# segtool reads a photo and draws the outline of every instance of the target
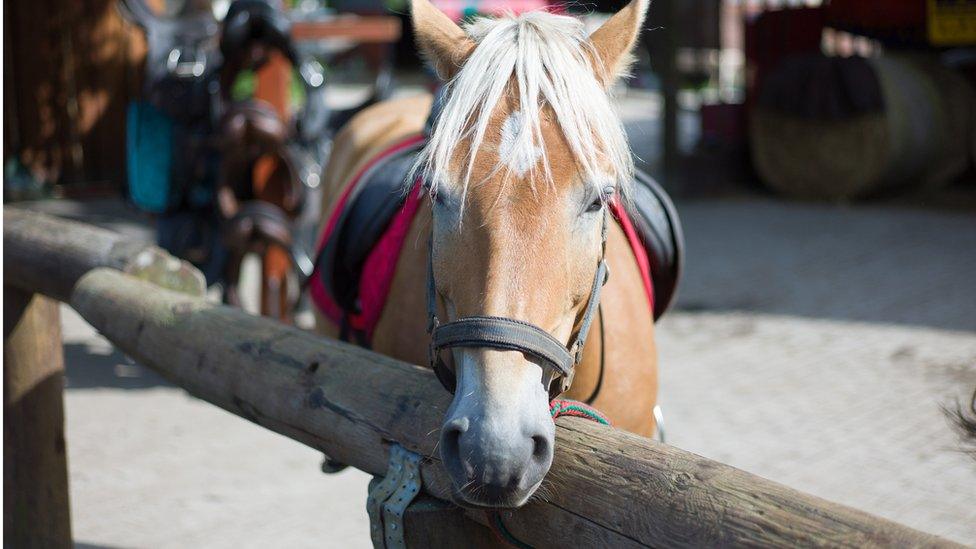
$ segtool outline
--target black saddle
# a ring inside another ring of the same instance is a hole
[[[684,260],[684,240],[680,219],[670,198],[661,186],[649,175],[637,169],[634,184],[631,188],[632,195],[625,203],[629,215],[641,239],[649,259],[654,297],[654,320],[660,318],[670,307],[676,297]]]
[[[317,267],[325,287],[336,303],[347,312],[359,313],[358,292],[363,266],[369,254],[405,201],[409,188],[405,179],[416,158],[420,145],[397,152],[373,165],[355,182],[345,206],[332,233],[320,252]]]
[[[416,158],[417,148],[411,148],[384,159],[369,169],[356,183],[334,229],[320,252],[316,267],[325,287],[334,301],[347,312],[359,313],[358,292],[363,266],[369,254],[403,204],[409,187],[405,178]],[[674,299],[683,264],[684,242],[679,218],[669,197],[655,180],[643,172],[637,172],[628,209],[632,221],[641,238],[649,258],[654,295],[654,320],[658,319],[667,311]]]

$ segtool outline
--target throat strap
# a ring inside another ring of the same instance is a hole
[[[436,284],[433,272],[433,234],[428,240],[427,284],[426,291],[426,295],[428,319],[427,333],[432,334],[439,324],[437,313],[437,295]]]
[[[579,331],[577,333],[576,338],[570,347],[570,351],[573,353],[575,364],[579,364],[582,360],[582,353],[588,333],[598,310],[602,289],[609,278],[609,269],[605,260],[601,258],[594,277],[588,302],[583,315]]]

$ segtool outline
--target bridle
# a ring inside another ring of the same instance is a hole
[[[605,258],[606,249],[608,214],[604,205],[601,233],[601,255],[596,268],[588,301],[583,313],[579,328],[567,346],[539,326],[521,320],[495,316],[469,316],[441,324],[437,316],[437,292],[433,269],[433,235],[428,244],[428,275],[427,286],[428,332],[430,336],[429,357],[430,365],[444,387],[453,394],[456,387],[456,375],[440,356],[442,350],[456,347],[487,348],[521,352],[539,360],[545,371],[542,379],[551,399],[568,390],[573,380],[575,366],[581,362],[587,334],[598,311],[601,291],[609,276],[609,272]]]

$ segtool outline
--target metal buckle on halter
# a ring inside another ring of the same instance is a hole
[[[438,355],[439,351],[435,347],[433,340],[432,339],[428,347],[428,362],[430,367],[438,376],[440,378],[442,374],[439,372],[440,366],[438,363],[439,356]]]
[[[575,374],[575,367],[567,374],[561,376],[560,385],[560,389],[559,394],[561,394],[569,390],[572,384]],[[550,395],[551,399],[558,395]]]
[[[573,353],[575,365],[579,365],[582,361],[583,357],[583,351],[585,342],[582,342],[579,338],[573,344],[574,348]]]

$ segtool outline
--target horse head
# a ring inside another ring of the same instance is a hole
[[[433,360],[444,383],[455,392],[441,432],[440,452],[460,503],[474,506],[515,507],[524,504],[538,488],[552,463],[555,429],[549,410],[550,398],[567,387],[605,278],[603,260],[608,204],[632,178],[633,164],[622,126],[607,93],[615,78],[628,68],[648,1],[634,0],[589,36],[578,19],[544,12],[474,20],[461,28],[425,0],[412,0],[413,20],[418,46],[447,85],[444,104],[416,166],[426,182],[433,204],[429,291]]]

